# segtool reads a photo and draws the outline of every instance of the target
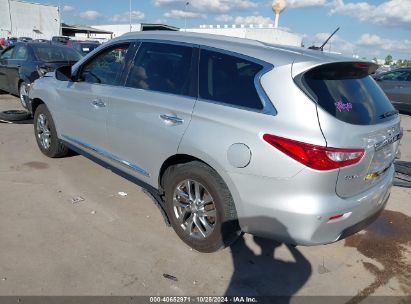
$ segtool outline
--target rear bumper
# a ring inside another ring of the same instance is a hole
[[[391,166],[383,178],[372,188],[356,196],[348,198],[341,198],[335,194],[335,188],[329,186],[336,182],[329,176],[307,182],[310,172],[303,172],[289,180],[278,180],[253,176],[231,175],[237,187],[241,200],[237,207],[240,225],[244,232],[297,245],[314,245],[331,243],[346,237],[363,229],[378,217],[382,211],[389,197],[394,175],[394,166]],[[330,221],[331,217],[340,214],[345,214],[340,218]],[[329,188],[333,190],[329,192],[323,190]]]
[[[346,228],[342,233],[338,239],[339,240],[341,240],[360,231],[364,229],[375,221],[380,215],[384,209],[386,204],[388,201],[390,195],[388,195],[382,205],[382,207],[373,214],[367,218],[350,227]]]

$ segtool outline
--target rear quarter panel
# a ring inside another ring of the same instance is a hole
[[[281,66],[264,75],[261,80],[263,88],[277,110],[277,115],[266,114],[200,100],[195,105],[191,122],[183,138],[178,153],[191,155],[199,158],[214,168],[226,182],[234,198],[239,216],[243,216],[242,199],[239,194],[237,187],[231,179],[230,175],[256,176],[284,180],[291,179],[305,168],[304,166],[273,147],[262,139],[263,135],[267,133],[321,145],[325,145],[325,141],[319,127],[315,103],[307,102],[306,97],[294,84],[291,78],[290,66]],[[230,146],[237,143],[244,143],[251,151],[251,162],[244,168],[238,168],[231,165],[227,157],[227,152]]]

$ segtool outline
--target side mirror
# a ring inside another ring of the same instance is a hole
[[[57,80],[62,81],[71,81],[73,80],[72,73],[72,66],[68,65],[69,66],[62,66],[56,69],[55,73],[56,77]]]

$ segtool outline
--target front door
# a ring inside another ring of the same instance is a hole
[[[121,77],[125,64],[125,59],[130,44],[123,44],[110,47],[103,50],[84,64],[79,70],[77,82],[63,82],[58,89],[59,97],[63,102],[61,106],[65,108],[56,115],[62,115],[57,119],[61,124],[61,137],[65,140],[103,155],[108,155],[107,133],[108,97],[113,90],[122,85]]]
[[[3,90],[9,92],[9,86],[7,74],[8,74],[8,63],[9,59],[11,59],[14,49],[14,47],[12,46],[2,52],[0,56],[0,90]]]
[[[28,50],[26,45],[22,44],[16,45],[11,59],[8,60],[7,81],[9,85],[9,92],[16,95],[19,95],[20,69],[25,66],[28,59]]]
[[[197,49],[187,45],[179,45],[155,42],[142,42],[130,68],[124,89],[112,91],[109,102],[108,133],[110,151],[121,159],[127,162],[130,172],[151,185],[157,186],[157,176],[163,162],[169,157],[176,154],[182,137],[190,122],[193,109],[196,101],[197,67]]]

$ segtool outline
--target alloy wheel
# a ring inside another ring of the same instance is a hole
[[[195,180],[187,179],[178,184],[173,195],[173,207],[174,215],[183,230],[191,237],[202,239],[208,237],[214,230],[217,219],[217,212],[213,197],[209,192],[202,184]]]
[[[27,108],[27,104],[26,99],[28,95],[27,90],[27,88],[25,84],[26,83],[22,83],[20,86],[20,91],[19,89],[20,93],[19,91],[20,99],[21,103],[24,108]]]
[[[37,131],[37,136],[39,140],[42,147],[46,150],[50,149],[51,141],[51,133],[49,125],[49,122],[45,114],[40,114],[38,117],[36,125]]]

